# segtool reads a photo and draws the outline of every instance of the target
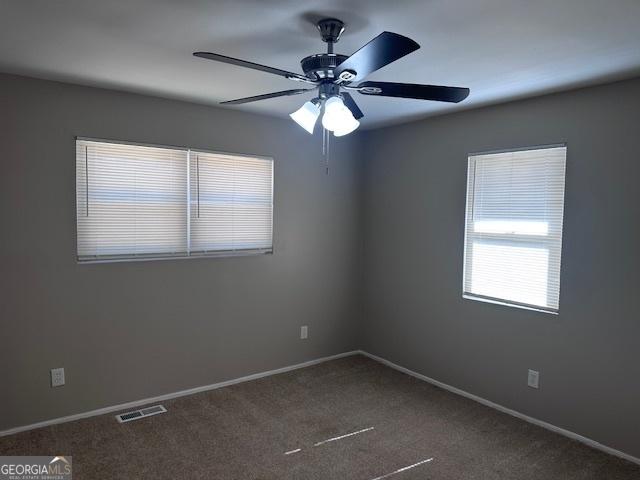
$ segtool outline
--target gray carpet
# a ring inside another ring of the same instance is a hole
[[[339,480],[482,479],[608,479],[640,479],[640,467],[450,393],[398,372],[362,356],[353,356],[283,374],[165,402],[168,413],[120,425],[111,414],[0,438],[0,454],[5,455],[73,455],[74,479],[262,479]]]

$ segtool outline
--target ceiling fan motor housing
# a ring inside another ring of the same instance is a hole
[[[314,80],[330,79],[334,78],[333,70],[348,57],[344,55],[329,53],[324,53],[322,54],[316,54],[308,56],[301,60],[301,67],[306,76]]]

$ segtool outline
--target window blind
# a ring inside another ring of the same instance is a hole
[[[191,252],[195,254],[218,251],[257,250],[272,250],[272,171],[273,163],[270,159],[191,151]]]
[[[79,260],[87,260],[128,256],[184,255],[187,251],[187,172],[188,158],[186,150],[78,140],[76,144],[77,242],[77,252]]]
[[[468,173],[463,292],[465,297],[535,308],[552,312],[558,312],[566,154],[566,147],[561,146],[509,152],[473,155],[468,158]]]
[[[218,254],[242,252],[270,252],[272,248],[272,191],[273,163],[272,159],[194,151],[186,149],[113,143],[78,139],[76,145],[77,253],[79,261],[112,260]]]

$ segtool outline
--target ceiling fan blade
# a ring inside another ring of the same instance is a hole
[[[243,67],[261,71],[277,75],[294,80],[309,83],[316,83],[316,82],[303,75],[287,71],[272,67],[266,66],[251,62],[230,57],[208,52],[194,52],[193,55],[197,57]]]
[[[458,103],[467,98],[471,90],[467,88],[429,85],[396,83],[392,82],[381,82],[370,81],[359,84],[356,88],[361,94],[367,95],[418,99],[456,103]]]
[[[351,112],[356,120],[358,120],[364,116],[364,113],[360,109],[351,95],[347,92],[343,92],[341,93],[345,105]]]
[[[286,96],[296,95],[311,91],[316,89],[298,89],[288,90],[282,91],[259,95],[237,99],[228,101],[220,102],[220,104],[234,105],[248,103],[261,100],[279,97]]]
[[[339,65],[334,71],[334,75],[337,79],[341,73],[347,70],[355,72],[356,76],[347,80],[351,82],[361,80],[371,73],[383,67],[420,48],[419,44],[407,37],[391,32],[383,32],[361,48]]]

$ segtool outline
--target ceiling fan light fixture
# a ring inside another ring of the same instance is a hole
[[[311,101],[307,101],[296,111],[290,114],[290,117],[300,126],[310,134],[313,134],[314,128],[320,113],[320,106],[318,102]]]

